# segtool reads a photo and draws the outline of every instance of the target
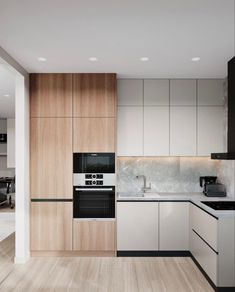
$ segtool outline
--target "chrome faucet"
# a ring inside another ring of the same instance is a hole
[[[143,186],[141,189],[144,193],[149,190],[151,190],[151,184],[150,182],[148,187],[147,188],[146,181],[146,176],[144,175],[137,175],[136,177],[137,179],[142,178],[143,178],[144,185]]]

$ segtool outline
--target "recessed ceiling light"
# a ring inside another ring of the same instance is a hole
[[[98,58],[96,57],[91,57],[90,56],[89,61],[95,62],[98,61]]]
[[[38,61],[43,62],[47,61],[48,60],[44,57],[38,57]]]
[[[6,97],[10,97],[10,94],[5,94],[2,96]]]
[[[200,57],[193,57],[191,60],[194,62],[200,61]]]
[[[141,57],[140,60],[141,61],[145,62],[150,60],[149,59],[148,57]]]

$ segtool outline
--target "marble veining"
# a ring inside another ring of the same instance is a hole
[[[118,192],[139,192],[144,180],[135,178],[138,175],[145,175],[147,178],[147,185],[151,182],[153,192],[201,192],[202,190],[199,185],[199,177],[207,175],[217,175],[218,161],[212,160],[208,157],[119,157],[117,166]]]

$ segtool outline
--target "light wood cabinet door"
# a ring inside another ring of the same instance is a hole
[[[198,123],[197,128],[198,134],[197,132],[198,138],[198,156],[209,156],[213,153],[220,153],[225,151],[224,142],[226,138],[225,135],[225,126],[226,122],[225,111],[224,107],[216,106],[198,106],[198,116],[197,121]]]
[[[117,81],[117,85],[118,105],[120,106],[128,106],[143,105],[143,80],[141,79],[120,79]]]
[[[160,107],[144,107],[144,156],[169,156],[169,107],[162,106]]]
[[[73,74],[73,117],[116,117],[116,74],[103,74]]]
[[[189,250],[189,202],[160,202],[159,205],[159,250],[185,250],[183,251]]]
[[[220,79],[199,79],[198,82],[198,105],[208,106],[212,105],[213,106],[223,106],[224,102],[224,80]]]
[[[122,251],[132,250],[135,251],[158,251],[158,202],[148,202],[117,202],[117,250]]]
[[[196,85],[196,80],[190,79],[178,79],[180,80],[174,79],[176,80],[170,80],[170,105],[173,106],[196,106],[196,92],[197,94]]]
[[[72,210],[72,202],[31,202],[31,211],[30,209],[31,216],[30,237],[31,245],[30,247],[31,251],[67,251],[72,250]]]
[[[115,118],[73,118],[73,152],[115,152],[115,137],[116,133],[115,128]]]
[[[46,74],[39,73],[35,74],[30,74],[30,99],[31,117],[72,117],[72,74],[59,74],[55,73],[51,74]]]
[[[171,107],[170,110],[170,156],[196,156],[196,143],[197,145],[196,136],[196,107],[189,107],[186,106],[182,107]]]
[[[100,221],[96,220],[82,221],[74,220],[73,227],[73,250],[84,251],[115,251],[115,221]]]
[[[118,109],[117,132],[117,156],[143,156],[143,107],[133,107],[119,106]]]
[[[30,165],[31,173],[31,198],[72,198],[72,118],[32,118],[31,121]]]

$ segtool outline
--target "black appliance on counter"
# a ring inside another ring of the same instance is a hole
[[[215,176],[204,176],[200,177],[200,187],[203,187],[203,192],[205,196],[210,197],[225,197],[226,195],[225,185],[215,182],[217,181],[217,177]]]
[[[108,218],[115,218],[115,186],[116,182],[115,167],[115,153],[73,153],[73,183],[74,187],[73,196],[73,218],[93,218],[97,219]]]
[[[202,201],[202,203],[206,205],[215,210],[233,210],[231,211],[235,210],[235,201]]]

